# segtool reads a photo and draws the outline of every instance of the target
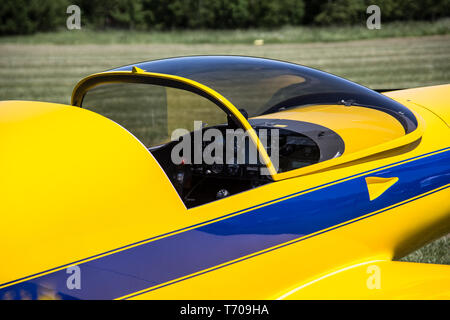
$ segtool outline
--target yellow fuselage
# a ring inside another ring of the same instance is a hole
[[[0,234],[2,267],[0,271],[1,292],[8,299],[8,288],[26,283],[46,283],[48,288],[61,286],[52,275],[61,274],[71,265],[79,265],[87,280],[81,284],[87,298],[183,299],[266,299],[289,298],[394,298],[402,296],[387,285],[384,291],[367,289],[367,266],[379,264],[382,271],[384,262],[401,257],[450,230],[449,173],[450,150],[449,107],[442,108],[449,86],[433,89],[433,104],[425,105],[428,91],[394,92],[390,95],[421,118],[421,132],[419,137],[393,148],[361,157],[361,152],[404,135],[403,129],[388,116],[374,110],[362,111],[352,124],[340,122],[339,113],[331,106],[315,106],[312,113],[307,108],[268,115],[263,118],[296,119],[323,124],[339,133],[347,141],[346,154],[359,154],[354,160],[310,171],[301,169],[280,175],[277,181],[204,205],[187,209],[156,161],[143,145],[123,128],[101,116],[77,107],[25,101],[0,102],[0,207],[3,229]],[[370,200],[365,180],[370,177],[398,178],[398,182],[376,199]],[[353,270],[352,279],[361,279],[346,286],[347,277],[317,288],[313,283],[352,266],[365,266]],[[433,275],[417,272],[409,297],[421,297],[424,288],[419,284]],[[37,290],[37,297],[60,297],[69,292]],[[155,268],[153,281],[135,279],[150,268]],[[110,279],[102,290],[95,287],[102,277]],[[439,287],[439,281],[425,290],[432,296]],[[97,279],[88,278],[96,267],[103,270]],[[307,208],[311,214],[300,221],[294,220]],[[345,208],[352,208],[358,214],[340,215]],[[389,278],[402,273],[389,268]]]

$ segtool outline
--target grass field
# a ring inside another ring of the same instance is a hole
[[[152,44],[251,44],[256,39],[263,39],[266,44],[326,42],[382,38],[399,37],[412,37],[450,34],[450,18],[444,18],[433,22],[421,21],[408,21],[383,23],[380,30],[369,30],[364,23],[353,26],[288,26],[271,30],[258,29],[236,30],[184,30],[162,31],[140,31],[118,30],[96,31],[84,27],[80,30],[68,31],[64,29],[56,32],[42,33],[26,36],[0,37],[0,43],[55,44]]]
[[[259,56],[291,61],[313,67],[339,75],[372,88],[401,88],[450,83],[450,35],[434,35],[436,36],[362,40],[346,42],[269,44],[261,46],[242,44],[117,44],[104,45],[92,44],[68,45],[43,44],[42,40],[36,42],[22,38],[0,39],[0,100],[14,99],[47,101],[65,103],[69,103],[72,88],[80,79],[88,74],[135,62],[165,57],[198,54],[229,54]],[[428,262],[450,264],[450,238],[445,237],[404,258],[409,261]],[[18,41],[26,43],[5,43]]]

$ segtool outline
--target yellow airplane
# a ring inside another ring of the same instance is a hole
[[[450,85],[444,85],[379,93],[334,75],[291,63],[259,58],[232,56],[193,56],[143,62],[91,75],[81,80],[73,90],[71,105],[25,101],[0,101],[0,210],[2,214],[0,288],[1,299],[450,299],[450,266],[393,261],[450,231]]]

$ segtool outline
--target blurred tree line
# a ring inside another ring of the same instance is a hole
[[[143,30],[198,29],[219,29],[272,28],[287,25],[323,25],[364,24],[367,18],[366,9],[369,4],[377,4],[381,9],[382,22],[398,20],[432,20],[450,16],[450,0],[94,0],[2,0],[0,8],[0,35],[17,34],[28,34],[40,31],[49,31],[64,27],[67,18],[66,9],[68,5],[75,4],[81,8],[81,18],[82,26],[97,29],[113,28]]]

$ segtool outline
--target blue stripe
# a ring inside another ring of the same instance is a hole
[[[348,180],[341,179],[342,182],[290,198],[258,208],[244,214],[238,215],[190,230],[80,264],[82,284],[81,290],[70,290],[66,288],[66,281],[69,276],[64,269],[5,288],[0,290],[0,297],[8,291],[16,293],[25,286],[35,285],[39,287],[51,288],[61,294],[75,298],[96,299],[109,299],[119,297],[173,280],[255,253],[374,212],[436,189],[450,183],[450,151],[443,152],[392,167],[387,166],[380,171],[369,170],[370,176],[399,177],[399,182],[374,201],[369,200],[364,177],[356,174],[356,178]]]
[[[356,222],[370,217],[396,208],[406,204],[417,200],[427,196],[445,189],[450,188],[450,186],[445,186],[447,187],[442,187],[425,194],[385,209],[359,218],[322,231],[313,234],[305,237],[300,238],[295,241],[285,243],[273,248],[259,252],[250,256],[244,257],[204,271],[197,273],[193,275],[181,278],[159,286],[152,287],[134,294],[126,296],[123,300],[129,299],[143,294],[149,292],[195,277],[199,276],[203,274],[211,272],[215,270],[220,269],[239,262],[273,251],[308,239],[319,235],[336,229]]]
[[[400,161],[353,175],[314,187],[307,189],[272,200],[250,207],[228,214],[196,224],[146,239],[120,247],[98,254],[91,256],[63,265],[40,272],[21,278],[15,279],[15,280],[0,284],[0,286],[4,286],[10,284],[30,278],[72,265],[77,264],[111,253],[128,248],[159,238],[167,236],[202,225],[210,223],[231,216],[274,202],[307,192],[312,190],[317,189],[343,181],[351,178],[378,171],[384,168],[401,164],[416,159],[445,151],[449,151],[450,147],[439,149],[435,151],[416,156],[411,158]]]

